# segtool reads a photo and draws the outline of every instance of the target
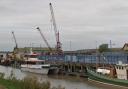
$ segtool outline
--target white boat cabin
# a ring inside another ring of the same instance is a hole
[[[106,68],[102,67],[98,67],[100,68],[97,68],[96,72],[103,74],[110,74],[110,70]]]
[[[122,64],[122,62],[118,62],[120,63],[115,66],[116,70],[117,78],[120,79],[128,80],[128,64]]]

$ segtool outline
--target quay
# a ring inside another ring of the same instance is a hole
[[[59,64],[56,64],[60,67],[58,67],[59,69],[58,74],[60,74],[72,76],[83,77],[87,78],[87,74],[86,65],[85,64],[75,63],[63,63]],[[53,66],[54,66],[54,65],[53,64]]]
[[[33,52],[41,55],[38,56],[38,58],[41,60],[45,60],[45,62],[51,64],[52,68],[49,74],[53,73],[57,74],[61,74],[73,76],[87,77],[87,66],[92,66],[90,67],[96,68],[98,66],[103,66],[103,65],[107,66],[114,65],[118,63],[118,61],[122,61],[124,63],[128,63],[128,57],[127,48],[127,44],[125,44],[123,48],[117,49],[113,49],[113,50],[106,52],[101,53],[103,54],[98,54],[96,53],[97,49],[84,50],[72,51],[65,51],[63,55],[51,55],[45,54],[44,56],[45,51],[46,51],[50,50],[46,48],[33,48]],[[26,48],[26,47],[24,48],[19,48],[18,50],[18,54],[15,54],[14,56],[14,52],[0,52],[0,64],[3,65],[9,66],[14,65],[16,65],[16,67],[20,66],[20,64],[24,61],[24,57],[25,51],[27,54],[30,50],[30,47]],[[41,53],[44,52],[43,54]]]

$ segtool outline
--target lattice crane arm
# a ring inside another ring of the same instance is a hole
[[[57,33],[58,33],[57,29],[56,22],[54,14],[53,8],[51,3],[49,3],[51,14],[52,23],[54,28],[55,35],[56,39],[56,42],[58,40]]]
[[[38,30],[42,38],[49,49],[51,52],[52,50],[52,49],[49,44],[44,35],[40,29],[39,27],[35,28]]]
[[[61,43],[59,39],[59,31],[57,31],[56,21],[55,18],[53,8],[51,3],[49,3],[51,13],[52,21],[52,22],[54,29],[56,40],[56,49],[58,53],[62,51],[61,48]]]
[[[15,43],[16,47],[14,48],[18,48],[18,46],[17,41],[13,30],[12,33]]]

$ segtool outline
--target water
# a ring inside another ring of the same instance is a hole
[[[60,85],[65,87],[67,89],[105,89],[105,87],[99,87],[90,83],[89,81],[88,83],[88,80],[84,78],[73,77],[69,76],[54,76],[56,75],[52,76],[42,75],[30,73],[21,71],[20,69],[17,69],[9,67],[0,66],[0,72],[5,74],[5,76],[6,78],[10,76],[11,72],[13,72],[14,76],[18,79],[22,79],[26,76],[36,76],[39,80],[39,81],[43,82],[41,81],[50,81],[51,85],[52,86],[56,86]]]

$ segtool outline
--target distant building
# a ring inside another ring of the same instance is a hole
[[[90,55],[96,53],[98,49],[83,49],[75,51],[80,54],[86,54]]]
[[[94,54],[98,52],[98,49],[83,49],[75,51],[80,54],[86,54],[90,55]],[[112,49],[108,48],[111,49],[107,51],[110,52],[122,52],[123,51],[122,48],[110,48]]]
[[[42,52],[46,53],[44,52],[50,52],[49,49],[50,48],[42,47],[32,47],[32,50],[33,52],[38,53],[44,53]],[[31,47],[25,47],[23,48],[18,48],[18,52],[21,53],[29,53],[31,48]],[[55,50],[53,47],[52,50]]]
[[[128,51],[128,43],[125,43],[122,49],[124,50],[122,51]]]
[[[64,51],[64,54],[67,55],[76,55],[79,54],[75,51]]]

